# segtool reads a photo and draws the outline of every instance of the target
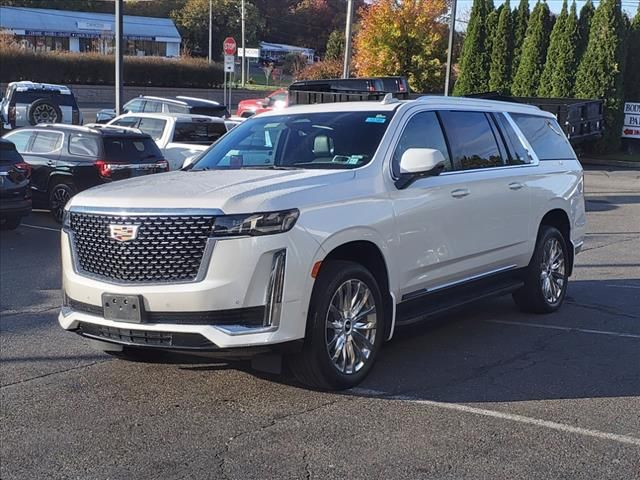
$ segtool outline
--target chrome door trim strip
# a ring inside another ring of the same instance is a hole
[[[467,277],[463,279],[445,283],[429,289],[426,288],[403,295],[401,302],[415,299],[427,294],[431,294],[444,289],[461,284],[487,277],[495,274],[504,272],[515,269],[518,265],[515,264],[503,267],[479,274]]]

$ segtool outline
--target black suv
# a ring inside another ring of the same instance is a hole
[[[168,164],[153,139],[137,130],[123,127],[102,126],[94,127],[69,126],[56,124],[19,129],[9,133],[4,137],[14,143],[17,149],[32,168],[32,180],[31,184],[34,208],[48,208],[59,223],[62,219],[64,207],[69,199],[76,193],[91,187],[116,180],[155,173],[168,171]]]
[[[0,229],[12,230],[18,227],[21,221],[22,217],[29,215],[31,211],[31,193],[29,187],[31,172],[31,167],[25,163],[23,159],[16,149],[13,143],[4,139],[0,139]]]
[[[178,96],[174,98],[157,97],[149,96],[140,96],[129,101],[123,106],[122,113],[162,113],[185,114],[193,114],[204,115],[214,117],[228,118],[230,113],[227,107],[214,101],[205,99],[183,96]],[[116,114],[115,110],[111,109],[104,109],[97,112],[96,117],[96,123],[105,123],[115,118]]]

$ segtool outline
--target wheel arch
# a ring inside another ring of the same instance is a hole
[[[381,291],[383,299],[386,319],[384,337],[386,339],[390,339],[393,333],[395,310],[395,302],[390,288],[389,273],[386,261],[381,248],[377,244],[370,240],[351,240],[333,247],[322,261],[319,272],[322,271],[323,265],[332,260],[336,260],[351,261],[360,264],[369,270],[376,280]]]
[[[554,208],[545,213],[540,222],[538,229],[538,238],[543,226],[551,226],[557,228],[562,234],[568,249],[569,260],[568,275],[572,275],[574,260],[574,250],[571,238],[571,224],[569,216],[565,210],[561,208]]]

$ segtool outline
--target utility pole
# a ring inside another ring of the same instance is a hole
[[[241,77],[242,87],[245,87],[246,78],[246,74],[245,65],[247,59],[246,55],[245,44],[245,0],[241,0],[241,41],[243,54],[242,57],[242,62]]]
[[[343,78],[349,78],[350,74],[351,49],[351,45],[353,14],[353,0],[347,0],[347,13],[345,33],[345,49],[344,53]]]
[[[212,61],[212,25],[213,21],[212,10],[212,0],[209,0],[209,33],[208,35],[209,39],[209,43],[208,62],[211,63]]]
[[[123,0],[115,0],[115,106],[116,114],[120,115],[123,102]]]
[[[450,80],[452,68],[453,55],[453,51],[455,31],[455,26],[456,8],[457,0],[452,0],[452,7],[449,24],[449,33],[448,46],[447,59],[446,76],[444,90],[444,95],[449,97]]]

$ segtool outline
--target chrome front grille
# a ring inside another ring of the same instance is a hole
[[[176,283],[189,282],[198,280],[201,267],[209,252],[207,246],[214,219],[214,215],[119,215],[70,212],[70,229],[74,259],[78,272],[117,283]],[[110,225],[137,226],[136,239],[122,242],[111,237]]]

